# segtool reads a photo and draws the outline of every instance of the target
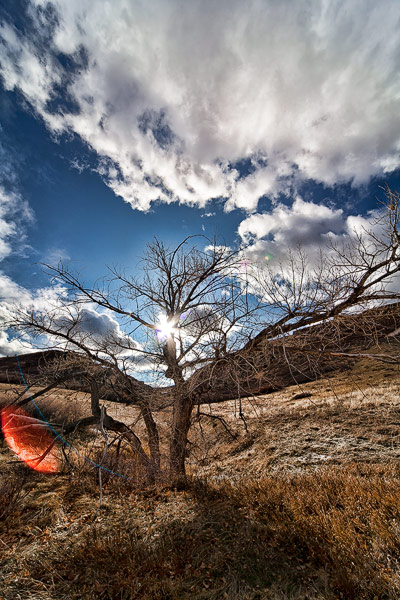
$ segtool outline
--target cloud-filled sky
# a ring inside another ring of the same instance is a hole
[[[0,289],[3,314],[16,296],[32,299],[53,296],[51,284],[37,263],[67,260],[89,280],[104,274],[106,263],[134,267],[146,244],[155,234],[173,245],[192,233],[219,234],[226,244],[252,243],[252,256],[281,257],[300,241],[311,250],[325,244],[329,236],[347,236],[358,223],[366,223],[384,195],[379,187],[387,183],[398,190],[400,169],[400,3],[396,0],[295,0],[251,0],[244,4],[238,0],[156,0],[149,2],[138,0],[3,0],[0,11]],[[0,338],[0,354],[14,354],[17,344],[4,329]]]

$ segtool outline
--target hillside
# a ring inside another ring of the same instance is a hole
[[[266,396],[251,397],[241,401],[246,425],[238,413],[238,402],[230,401],[200,407],[206,415],[193,425],[190,435],[189,469],[192,477],[185,488],[176,491],[165,488],[139,490],[133,481],[103,473],[103,497],[100,511],[98,473],[85,463],[82,456],[98,461],[103,455],[104,443],[100,436],[74,437],[72,450],[67,451],[74,471],[51,476],[35,473],[13,459],[9,448],[1,448],[0,469],[3,483],[0,493],[0,589],[5,600],[21,597],[28,600],[77,600],[81,598],[193,599],[272,600],[397,599],[400,595],[400,533],[400,468],[400,395],[399,366],[363,359],[356,361],[347,372],[338,371],[316,381],[292,386]],[[90,408],[87,394],[59,389],[40,401],[41,408],[60,419],[66,409],[82,416]],[[129,477],[133,475],[128,454],[123,453],[118,461],[111,450],[104,464]],[[136,408],[109,404],[109,410],[128,423],[136,422]],[[169,423],[170,412],[166,409],[157,415],[161,425]],[[3,401],[15,392],[3,383],[0,391]],[[137,423],[134,430],[141,434],[141,424]]]
[[[350,368],[354,360],[352,355],[362,353],[377,345],[384,344],[389,352],[388,345],[397,346],[400,328],[400,303],[393,303],[359,313],[341,315],[335,319],[299,330],[292,335],[265,341],[254,346],[230,353],[195,371],[186,384],[189,390],[195,390],[196,402],[205,403],[218,403],[236,396],[257,395],[275,392],[295,383],[302,384],[314,380],[331,372]],[[0,358],[0,383],[21,385],[21,371],[28,384],[53,380],[48,377],[49,368],[67,359],[80,358],[77,353],[54,350],[45,350],[18,356],[18,362],[14,356]],[[146,392],[156,405],[165,404],[171,387],[153,388],[130,376],[130,383],[139,393]],[[59,387],[86,392],[90,390],[83,373],[81,373],[62,382]],[[103,388],[103,398],[117,402],[121,401],[113,385]],[[97,366],[98,371],[110,378],[104,366]]]
[[[360,460],[375,462],[397,457],[397,429],[400,424],[400,392],[399,366],[362,358],[346,371],[336,371],[316,381],[289,386],[277,392],[242,399],[241,404],[244,420],[239,417],[239,400],[234,400],[202,405],[200,417],[201,428],[206,430],[207,436],[202,438],[196,409],[193,418],[194,423],[189,437],[191,452],[189,459],[192,470],[213,477],[219,472],[229,479],[244,475],[242,471],[252,477],[284,468],[295,471],[305,465],[338,464]],[[60,423],[66,420],[76,420],[90,415],[90,394],[57,387],[35,402],[49,420]],[[104,400],[107,411],[114,417],[130,425],[139,419],[139,410],[135,407],[120,405]],[[23,391],[23,386],[0,385],[0,406],[12,398],[16,391]],[[171,417],[171,408],[156,412],[156,419],[164,433]],[[146,433],[139,420],[134,427],[139,436]],[[392,345],[380,348],[380,352],[394,349]],[[32,392],[41,389],[33,386]],[[221,417],[231,433],[226,430]],[[373,355],[377,349],[370,349]]]

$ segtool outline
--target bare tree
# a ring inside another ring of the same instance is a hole
[[[284,360],[300,373],[303,363],[294,364],[293,351],[308,361],[323,349],[327,355],[344,350],[337,335],[334,347],[322,343],[325,334],[308,328],[327,322],[332,324],[344,315],[355,313],[371,306],[397,300],[400,294],[392,279],[400,272],[399,195],[387,190],[387,204],[368,229],[362,230],[341,244],[333,243],[318,261],[310,261],[303,249],[290,252],[285,262],[278,266],[263,268],[249,262],[245,250],[234,252],[213,242],[203,251],[192,245],[194,239],[188,238],[172,250],[156,239],[150,244],[141,264],[141,276],[131,276],[115,268],[110,269],[107,277],[89,288],[63,264],[46,266],[55,280],[67,288],[68,292],[52,310],[22,312],[13,325],[36,336],[46,335],[46,343],[76,352],[87,359],[85,368],[91,385],[93,419],[98,422],[101,414],[102,426],[122,432],[133,445],[144,466],[156,477],[161,472],[159,431],[153,414],[161,398],[157,389],[132,377],[139,370],[157,372],[162,380],[172,380],[169,392],[172,408],[172,419],[169,437],[169,479],[174,482],[185,476],[185,460],[187,441],[194,406],[206,400],[211,387],[223,396],[240,397],[252,388],[245,385],[249,378],[268,381],[273,360]],[[123,424],[118,424],[100,412],[99,399],[111,390],[116,400],[138,405],[146,427],[150,453],[148,457],[139,438]],[[117,318],[121,328],[98,331],[88,319],[88,313],[93,307]],[[104,376],[99,379],[99,367]],[[75,368],[82,370],[82,363]]]
[[[17,325],[35,335],[47,335],[47,345],[53,341],[55,346],[77,351],[105,369],[108,375],[113,374],[113,387],[121,401],[136,403],[139,407],[147,430],[151,462],[154,472],[160,469],[160,450],[158,430],[153,415],[157,391],[145,384],[141,384],[130,375],[136,369],[151,369],[164,379],[172,380],[172,421],[170,439],[169,474],[172,481],[184,476],[187,439],[195,397],[186,382],[199,366],[239,348],[247,338],[260,302],[253,298],[250,304],[239,276],[240,257],[228,249],[211,243],[205,251],[188,245],[192,238],[187,238],[172,251],[155,238],[142,261],[142,277],[131,277],[112,267],[109,277],[89,289],[61,263],[57,267],[46,265],[49,271],[57,281],[68,287],[69,295],[51,310],[41,311],[33,310],[23,316]],[[118,316],[125,333],[105,332],[98,333],[87,323],[88,303]],[[99,418],[97,371],[91,376],[93,418],[88,423]],[[111,422],[105,415],[103,426],[122,429],[121,425]],[[136,451],[143,459],[144,449],[137,439]],[[82,371],[82,364],[77,364],[76,368]]]

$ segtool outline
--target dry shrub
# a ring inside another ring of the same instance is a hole
[[[110,445],[106,446],[104,438],[97,432],[87,430],[78,432],[70,439],[71,444],[64,448],[64,471],[70,475],[71,480],[93,493],[99,493],[99,487],[106,494],[116,495],[130,491],[143,489],[149,484],[148,475],[130,446],[127,442],[118,443],[118,438],[111,441]]]
[[[24,405],[24,410],[35,417],[46,420],[52,423],[63,424],[77,421],[83,417],[90,415],[90,398],[87,394],[71,390],[61,389],[58,388],[38,398],[30,401]],[[16,401],[24,390],[24,386],[6,386],[0,383],[0,408],[7,406],[13,401]],[[25,393],[25,397],[30,398],[30,394],[34,394],[42,389],[40,386],[35,386]]]
[[[137,457],[132,451],[130,447],[126,446],[119,450],[118,445],[113,445],[106,449],[98,449],[92,454],[91,459],[98,465],[101,470],[103,485],[111,492],[124,489],[139,490],[143,489],[150,483],[148,479],[148,474],[143,467]],[[96,478],[98,478],[98,469],[96,469]]]
[[[90,414],[90,408],[88,405],[87,395],[82,393],[68,390],[55,390],[47,397],[43,398],[38,398],[35,402],[43,416],[48,421],[53,423],[64,424],[76,421]],[[32,408],[35,409],[34,405]]]

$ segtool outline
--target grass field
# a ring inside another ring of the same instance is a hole
[[[234,401],[202,407],[202,412],[223,418],[230,434],[219,419],[203,415],[190,431],[189,482],[180,489],[141,489],[132,481],[103,473],[103,497],[100,509],[98,472],[82,458],[100,459],[104,444],[100,436],[77,436],[61,473],[53,475],[38,474],[19,462],[5,445],[0,450],[0,598],[32,600],[119,599],[233,599],[294,599],[400,599],[400,385],[397,366],[384,365],[363,359],[348,372],[303,385],[289,387],[279,393],[242,400],[247,430]],[[88,414],[89,407],[87,395],[60,390],[39,402],[44,412],[54,421]],[[115,453],[110,452],[103,463],[128,476],[136,473],[129,453],[124,450],[117,465]],[[132,425],[137,419],[136,409],[115,406],[109,411]],[[167,410],[157,415],[162,431],[167,431],[170,414]],[[6,401],[16,390],[11,386],[1,385],[0,400]],[[141,423],[137,422],[134,430],[141,434]]]

